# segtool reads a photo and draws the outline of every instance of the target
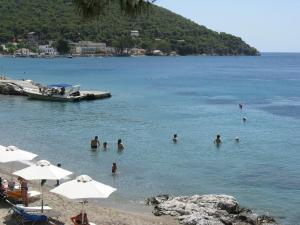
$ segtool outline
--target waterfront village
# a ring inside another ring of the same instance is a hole
[[[154,49],[150,52],[144,49],[133,46],[130,48],[126,48],[122,46],[115,47],[109,46],[103,42],[81,41],[76,42],[64,40],[59,40],[55,42],[50,40],[46,42],[39,40],[38,34],[34,32],[29,32],[26,39],[15,39],[11,42],[3,44],[0,43],[0,55],[9,55],[15,57],[21,57],[44,58],[49,58],[61,56],[66,56],[71,58],[78,56],[143,56],[148,55],[159,56],[163,56],[168,55],[175,56],[178,54],[175,52],[164,52],[159,49]],[[139,31],[133,29],[130,33],[130,38],[133,40],[139,37]]]

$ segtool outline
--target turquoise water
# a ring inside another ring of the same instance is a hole
[[[192,194],[223,193],[235,196],[242,204],[259,212],[274,215],[283,223],[291,225],[300,224],[300,151],[299,147],[300,121],[300,54],[265,54],[260,57],[157,57],[123,58],[24,59],[18,58],[0,58],[0,71],[14,78],[24,78],[39,81],[46,84],[61,83],[81,84],[82,89],[105,90],[112,92],[113,97],[107,100],[71,103],[47,102],[28,100],[24,97],[0,96],[0,145],[15,145],[39,154],[41,159],[47,159],[79,174],[87,174],[98,180],[118,188],[118,191],[111,196],[110,201],[138,203],[150,196],[163,193],[170,193],[175,195]],[[99,135],[101,141],[107,141],[111,147],[108,151],[99,150],[92,152],[89,148],[91,137]],[[117,151],[116,144],[118,138],[122,138],[127,148],[122,153]],[[219,149],[212,144],[216,134],[221,134],[223,144]],[[117,162],[119,173],[115,176],[111,175],[111,162]],[[178,133],[179,141],[175,146],[171,140],[173,133]],[[240,102],[246,103],[242,111],[237,107]],[[240,144],[234,142],[235,136],[240,136]],[[247,117],[247,123],[242,123],[242,117]]]

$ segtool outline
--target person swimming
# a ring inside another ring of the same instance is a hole
[[[242,111],[243,107],[243,104],[241,103],[239,103],[239,107]]]
[[[173,137],[172,141],[173,139],[173,143],[177,143],[178,139],[178,138],[177,134],[174,134]]]
[[[104,150],[108,149],[108,143],[106,142],[103,143],[103,148]]]
[[[123,150],[124,148],[124,146],[121,139],[118,139],[118,143],[117,144],[118,150]]]
[[[218,134],[216,137],[216,140],[215,138],[214,143],[218,146],[222,143],[221,138],[222,137]]]
[[[112,173],[115,174],[117,170],[117,166],[115,162],[112,164]]]
[[[246,119],[248,118],[244,117],[242,119],[244,123],[248,120]]]
[[[98,140],[98,136],[94,136],[96,137],[92,140],[91,141],[91,148],[94,149],[98,148],[99,145],[100,147],[100,141]]]
[[[235,138],[235,142],[238,143],[239,143],[240,140],[238,136],[236,137]]]

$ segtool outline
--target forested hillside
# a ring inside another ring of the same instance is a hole
[[[132,45],[150,50],[156,49],[160,49],[164,51],[176,51],[180,54],[184,55],[188,54],[231,55],[254,55],[258,54],[257,50],[246,44],[241,38],[225,33],[218,33],[208,29],[163,8],[156,6],[151,6],[146,13],[133,17],[128,16],[121,12],[117,5],[111,4],[105,9],[104,14],[95,20],[83,20],[78,14],[74,8],[72,0],[0,0],[0,43],[5,43],[17,39],[26,39],[27,33],[32,31],[37,33],[41,42],[46,42],[49,40],[54,40],[64,39],[76,42],[80,40],[87,40],[105,42],[111,46],[117,45],[121,42],[126,45]],[[141,37],[127,41],[130,37],[130,30],[138,30]]]

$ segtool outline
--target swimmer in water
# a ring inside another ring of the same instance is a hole
[[[112,164],[112,173],[115,174],[117,170],[117,166],[115,162]]]
[[[117,144],[118,150],[123,150],[124,148],[124,146],[121,139],[119,139]]]
[[[244,117],[242,119],[244,123],[248,120],[246,119],[248,118]]]
[[[91,148],[94,149],[96,149],[99,145],[100,147],[100,141],[98,140],[98,136],[94,136],[96,137],[92,140],[91,141]]]
[[[239,103],[239,107],[242,111],[243,107],[242,103]]]
[[[108,149],[108,143],[106,142],[103,143],[103,148],[104,150]]]
[[[238,136],[236,137],[235,138],[235,142],[238,143],[239,143],[240,140]]]
[[[214,140],[214,145],[215,143],[217,147],[220,146],[221,142],[222,144],[221,137],[219,134],[215,137],[217,138]]]
[[[178,139],[177,134],[174,134],[173,137],[172,141],[173,139],[173,143],[177,143]]]

